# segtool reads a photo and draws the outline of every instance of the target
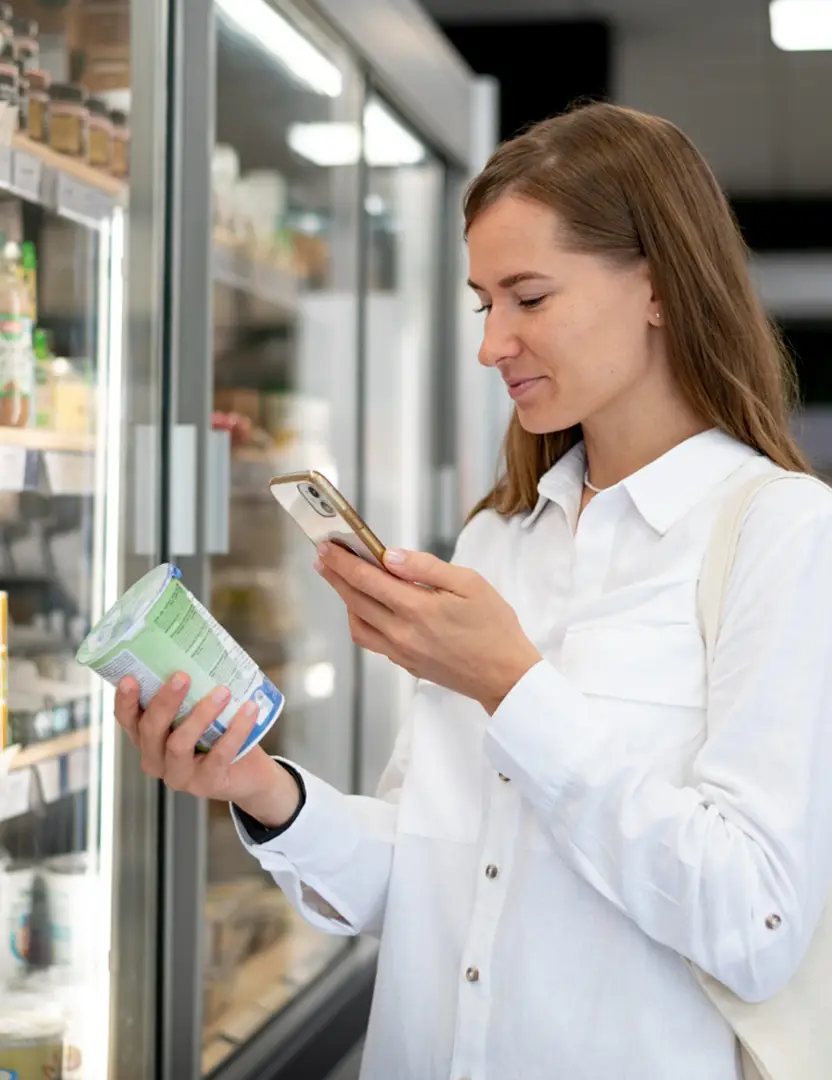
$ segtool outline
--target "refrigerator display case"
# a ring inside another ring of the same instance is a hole
[[[413,0],[229,0],[183,5],[164,0],[14,0],[13,13],[0,1],[0,33],[18,53],[12,73],[0,41],[0,655],[0,1075],[76,1080],[183,1080],[326,1076],[365,1023],[374,972],[374,943],[322,936],[300,920],[236,840],[226,806],[199,803],[142,774],[137,752],[112,721],[113,692],[76,665],[73,654],[88,628],[132,582],[163,560],[176,561],[186,582],[286,694],[286,710],[266,743],[269,751],[296,760],[345,791],[372,792],[410,696],[410,681],[353,648],[340,603],[313,573],[314,550],[268,494],[272,474],[316,468],[333,480],[388,543],[439,549],[453,510],[452,372],[457,370],[446,285],[456,276],[460,230],[457,196],[467,173],[472,78]],[[25,121],[3,95],[14,71]],[[386,19],[400,25],[400,35],[378,34]]]
[[[20,0],[0,8],[0,563],[0,1076],[13,1078],[60,1077],[75,1080],[108,1075],[113,858],[113,733],[111,696],[74,661],[75,650],[92,623],[113,600],[118,586],[123,307],[122,265],[127,197],[129,45],[126,6],[110,27],[109,67],[101,71],[100,21],[86,3],[71,11]]]

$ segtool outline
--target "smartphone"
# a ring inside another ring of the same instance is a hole
[[[273,477],[269,485],[273,497],[283,507],[315,545],[328,541],[340,545],[366,561],[383,568],[384,546],[339,491],[320,472],[308,471]]]

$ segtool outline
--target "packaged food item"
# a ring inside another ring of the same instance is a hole
[[[28,136],[35,142],[44,143],[48,141],[48,120],[50,97],[50,77],[47,72],[39,70],[31,70],[27,76],[26,105],[26,128]]]
[[[21,66],[23,72],[27,74],[39,67],[40,51],[38,39],[38,25],[36,21],[25,18],[12,18],[15,56]]]
[[[0,1019],[0,1076],[14,1080],[38,1080],[49,1077],[61,1080],[63,1064],[65,1023],[57,1007],[40,1003],[34,995],[4,995]]]
[[[20,94],[20,76],[13,45],[7,42],[0,50],[0,143],[10,145],[14,133],[18,130],[19,122]]]
[[[21,246],[21,276],[28,293],[29,307],[29,314],[34,324],[37,320],[37,253],[35,243],[25,240]]]
[[[113,137],[113,124],[106,103],[100,99],[90,98],[88,102],[89,118],[88,135],[89,161],[90,165],[103,169],[110,169],[112,159]]]
[[[13,5],[3,0],[0,3],[0,45],[13,42],[13,30],[12,26],[13,14]]]
[[[48,332],[41,327],[34,330],[33,341],[35,390],[34,399],[34,427],[44,430],[54,430],[55,420],[53,362]]]
[[[15,243],[4,244],[2,261],[0,265],[0,426],[24,427],[28,425],[31,411],[31,401],[34,389],[34,356],[32,348],[32,316],[29,294],[20,272],[20,249]]]
[[[50,858],[45,864],[54,965],[64,968],[78,978],[84,977],[90,973],[95,953],[96,906],[99,893],[99,883],[92,858],[85,851]]]
[[[50,88],[49,123],[49,145],[55,151],[72,157],[87,159],[87,132],[89,116],[86,91],[80,86],[66,83],[53,83]]]
[[[119,110],[114,110],[109,114],[113,125],[113,137],[111,168],[113,175],[122,178],[127,178],[129,174],[130,160],[130,140],[129,119],[126,112]]]
[[[0,750],[4,749],[10,745],[8,717],[8,595],[5,591],[0,591]]]
[[[27,971],[29,948],[29,934],[33,903],[33,889],[37,867],[32,863],[13,863],[0,869],[0,984],[8,985]]]
[[[186,673],[192,684],[175,723],[180,723],[200,700],[222,685],[231,690],[231,701],[217,720],[206,730],[196,748],[205,753],[224,734],[231,719],[245,702],[254,702],[259,709],[255,725],[238,756],[238,760],[257,744],[278,719],[285,701],[281,693],[236,642],[185,587],[178,569],[167,563],[157,567],[133,585],[85,639],[76,658],[115,686],[127,674],[138,681],[142,706],[146,706],[165,681],[178,671]]]

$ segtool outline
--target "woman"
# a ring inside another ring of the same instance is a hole
[[[229,767],[252,722],[243,714],[206,759],[195,759],[193,744],[225,702],[208,700],[172,735],[169,727],[186,687],[171,683],[140,716],[135,685],[126,683],[118,695],[117,717],[141,751],[145,770],[181,791],[232,801],[241,839],[309,922],[335,934],[381,933],[378,982],[362,1074],[365,1080],[738,1080],[740,1068],[734,1034],[698,986],[685,957],[748,1001],[765,1000],[789,980],[804,954],[829,888],[832,748],[832,494],[809,479],[769,485],[754,500],[742,528],[709,687],[696,607],[697,579],[715,515],[730,493],[773,464],[799,473],[808,469],[788,430],[791,383],[782,349],[751,289],[742,241],[721,191],[695,147],[669,122],[600,103],[544,122],[499,149],[469,190],[465,207],[472,287],[486,316],[480,363],[497,369],[517,407],[506,440],[506,473],[464,529],[452,566],[422,553],[389,552],[387,574],[334,547],[321,550],[317,569],[345,600],[354,640],[420,677],[415,702],[377,799],[346,797],[301,769],[255,753]]]

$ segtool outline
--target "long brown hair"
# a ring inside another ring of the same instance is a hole
[[[523,197],[553,208],[561,218],[574,250],[599,254],[623,264],[645,257],[661,304],[669,357],[675,378],[700,419],[763,453],[780,466],[793,471],[811,471],[789,430],[789,415],[797,400],[797,381],[789,355],[756,296],[748,273],[748,252],[728,202],[703,157],[677,126],[657,117],[610,104],[593,103],[542,122],[498,148],[466,194],[464,206],[466,235],[476,218],[505,194]],[[471,514],[490,507],[506,517],[535,507],[539,479],[581,436],[580,427],[541,435],[527,433],[513,415],[503,446],[505,469],[494,488]]]

